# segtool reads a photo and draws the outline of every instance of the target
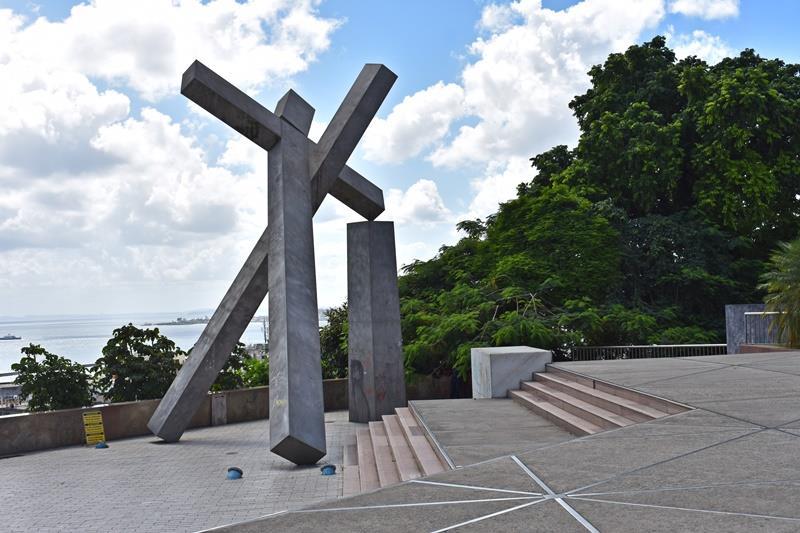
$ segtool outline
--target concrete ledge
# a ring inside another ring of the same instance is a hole
[[[473,398],[477,399],[494,398],[506,398],[509,390],[518,389],[522,380],[531,380],[533,372],[541,372],[545,370],[545,366],[552,361],[552,355],[550,351],[524,346],[513,347],[477,348],[471,349],[472,382]]]
[[[738,353],[760,353],[783,352],[797,351],[797,348],[791,348],[786,346],[774,344],[741,344],[739,346]]]
[[[35,413],[28,413],[0,416],[0,457],[46,449],[85,444],[82,413],[86,411],[98,411],[102,413],[106,438],[108,441],[152,434],[146,425],[161,400],[143,400],[145,401],[115,403],[102,406]],[[269,386],[219,392],[206,395],[188,427],[201,427],[265,419],[269,418]],[[409,399],[429,399],[450,397],[450,378],[434,378],[430,376],[421,376],[407,387]],[[347,410],[348,406],[348,378],[322,381],[325,411]]]

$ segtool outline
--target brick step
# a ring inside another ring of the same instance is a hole
[[[668,413],[645,404],[587,386],[564,375],[549,373],[535,373],[534,377],[535,381],[543,383],[551,387],[570,394],[580,399],[638,422],[646,421],[666,416]]]
[[[400,479],[386,432],[386,429],[382,421],[373,421],[368,424],[380,486],[383,487],[399,483]]]
[[[574,381],[588,388],[614,395],[656,410],[662,413],[657,418],[666,414],[674,414],[688,411],[689,407],[664,399],[620,386],[594,379],[566,370],[548,364],[546,373]]]
[[[360,492],[366,492],[380,488],[380,483],[378,473],[370,431],[368,428],[356,429],[356,439],[360,488]]]
[[[417,463],[412,450],[403,432],[398,415],[384,415],[382,418],[388,440],[399,476],[401,481],[406,481],[423,476]]]
[[[536,382],[526,382],[522,383],[522,389],[531,393],[535,396],[596,425],[605,429],[612,429],[633,424],[633,420],[600,407],[594,404],[582,400],[571,394],[557,389],[538,381]]]
[[[571,413],[547,401],[541,400],[528,391],[524,390],[509,390],[509,396],[518,403],[572,433],[580,436],[589,435],[603,431],[603,428]]]
[[[429,476],[443,471],[447,468],[442,464],[425,435],[425,431],[419,424],[416,419],[408,408],[397,408],[395,410],[402,430],[421,472],[425,476]]]

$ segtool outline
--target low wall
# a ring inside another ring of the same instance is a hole
[[[151,434],[146,425],[160,400],[145,400],[146,401],[116,403],[97,407],[62,410],[39,413],[20,414],[0,417],[0,457],[34,451],[73,445],[79,445],[85,443],[82,413],[89,411],[101,411],[107,441]],[[258,387],[208,394],[190,423],[190,427],[199,427],[264,419],[269,417],[269,387]],[[408,400],[448,398],[450,391],[450,378],[433,378],[425,376],[415,380],[407,386]],[[348,408],[348,379],[323,380],[324,405],[326,411],[344,410]]]
[[[767,344],[742,344],[739,348],[739,353],[758,353],[781,352],[797,351],[797,349],[790,348],[786,346]]]

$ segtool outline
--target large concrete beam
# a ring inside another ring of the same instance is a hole
[[[348,94],[350,104],[340,107],[326,131],[332,132],[324,136],[327,148],[317,148],[313,141],[307,140],[310,145],[309,150],[318,155],[314,173],[326,183],[312,187],[316,191],[313,196],[315,211],[321,204],[328,192],[368,220],[373,220],[385,210],[382,191],[359,174],[344,164],[363,133],[358,131],[366,128],[357,116],[348,118],[347,112],[360,111],[367,108],[369,120],[374,116],[372,108],[379,95],[381,103],[385,95],[371,90],[367,92],[359,82],[370,69],[365,68],[353,87],[361,87],[361,92],[352,90]],[[269,150],[279,141],[280,126],[278,117],[249,96],[231,84],[199,61],[195,61],[183,74],[181,93],[234,129],[264,149]],[[310,114],[307,109],[285,117],[301,131],[309,127],[313,116],[313,107]],[[339,131],[349,136],[350,141],[344,145],[340,142],[334,142],[333,133]],[[285,100],[295,91],[290,91],[278,102],[277,111],[284,112]],[[380,71],[379,81],[385,86],[386,74]],[[338,168],[332,176],[325,173]],[[341,156],[346,153],[347,157],[339,164]]]
[[[335,181],[397,78],[393,72],[383,65],[377,64],[366,64],[362,70],[337,110],[318,143],[311,151],[311,164],[312,190],[315,197],[326,194],[331,190]]]
[[[233,348],[241,337],[268,292],[268,269],[269,231],[265,230],[226,293],[194,347],[191,355],[186,361],[148,422],[148,427],[154,434],[168,442],[179,440],[231,353]]]
[[[305,195],[293,180],[286,189],[286,175],[278,178],[277,197],[284,196],[284,201],[294,202],[303,197],[300,209],[304,214],[309,206],[307,228],[299,223],[292,214],[287,218],[283,210],[295,208],[291,203],[279,211],[280,227],[274,230],[281,241],[278,247],[284,247],[275,260],[289,276],[282,281],[284,297],[275,297],[281,307],[286,303],[284,313],[287,324],[293,320],[292,283],[313,291],[313,322],[306,317],[299,331],[286,333],[291,337],[315,341],[316,375],[319,371],[319,348],[317,326],[311,217],[321,204],[328,192],[371,221],[384,210],[382,191],[344,164],[396,77],[384,67],[369,65],[364,69],[326,131],[322,148],[306,138],[315,110],[291,90],[277,104],[277,116],[196,60],[183,75],[181,92],[195,102],[264,149],[282,148],[270,156],[270,174],[288,169],[314,189],[314,193]],[[270,226],[261,237],[218,307],[187,360],[148,424],[152,432],[167,441],[178,440],[267,293],[272,230]],[[297,462],[314,461],[313,457],[324,451],[324,425],[317,433],[289,426],[276,431],[273,443],[279,446],[278,453]],[[300,248],[306,250],[309,242],[311,272],[293,272],[294,254],[288,253],[284,245],[287,237],[291,243],[296,233],[308,234],[306,241],[300,240]],[[304,158],[302,162],[286,162],[285,150]],[[293,382],[287,381],[287,403],[292,397]],[[303,312],[311,306],[306,296],[301,295]],[[295,368],[292,357],[287,355],[285,367]],[[281,442],[294,450],[282,453]],[[291,141],[282,143],[283,135],[291,136]],[[287,354],[293,353],[292,343],[288,343]],[[309,418],[309,424],[318,426],[318,422]],[[317,179],[315,186],[311,181],[312,173]],[[313,150],[314,164],[309,159]],[[323,440],[319,446],[319,432]]]
[[[395,408],[406,405],[405,386],[394,232],[393,223],[369,221],[347,224],[348,278],[349,414],[350,421],[361,422],[380,420],[382,415],[391,414]]]
[[[303,132],[284,121],[280,140],[270,153],[268,180],[268,223],[270,234],[269,270],[270,392],[270,447],[273,452],[297,464],[313,464],[326,454],[323,398],[313,235],[313,211],[310,188],[308,143]]]

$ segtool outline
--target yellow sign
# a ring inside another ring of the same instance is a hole
[[[98,411],[83,412],[83,419],[85,432],[86,444],[91,445],[101,442],[105,442],[104,425],[103,427],[102,413]]]

